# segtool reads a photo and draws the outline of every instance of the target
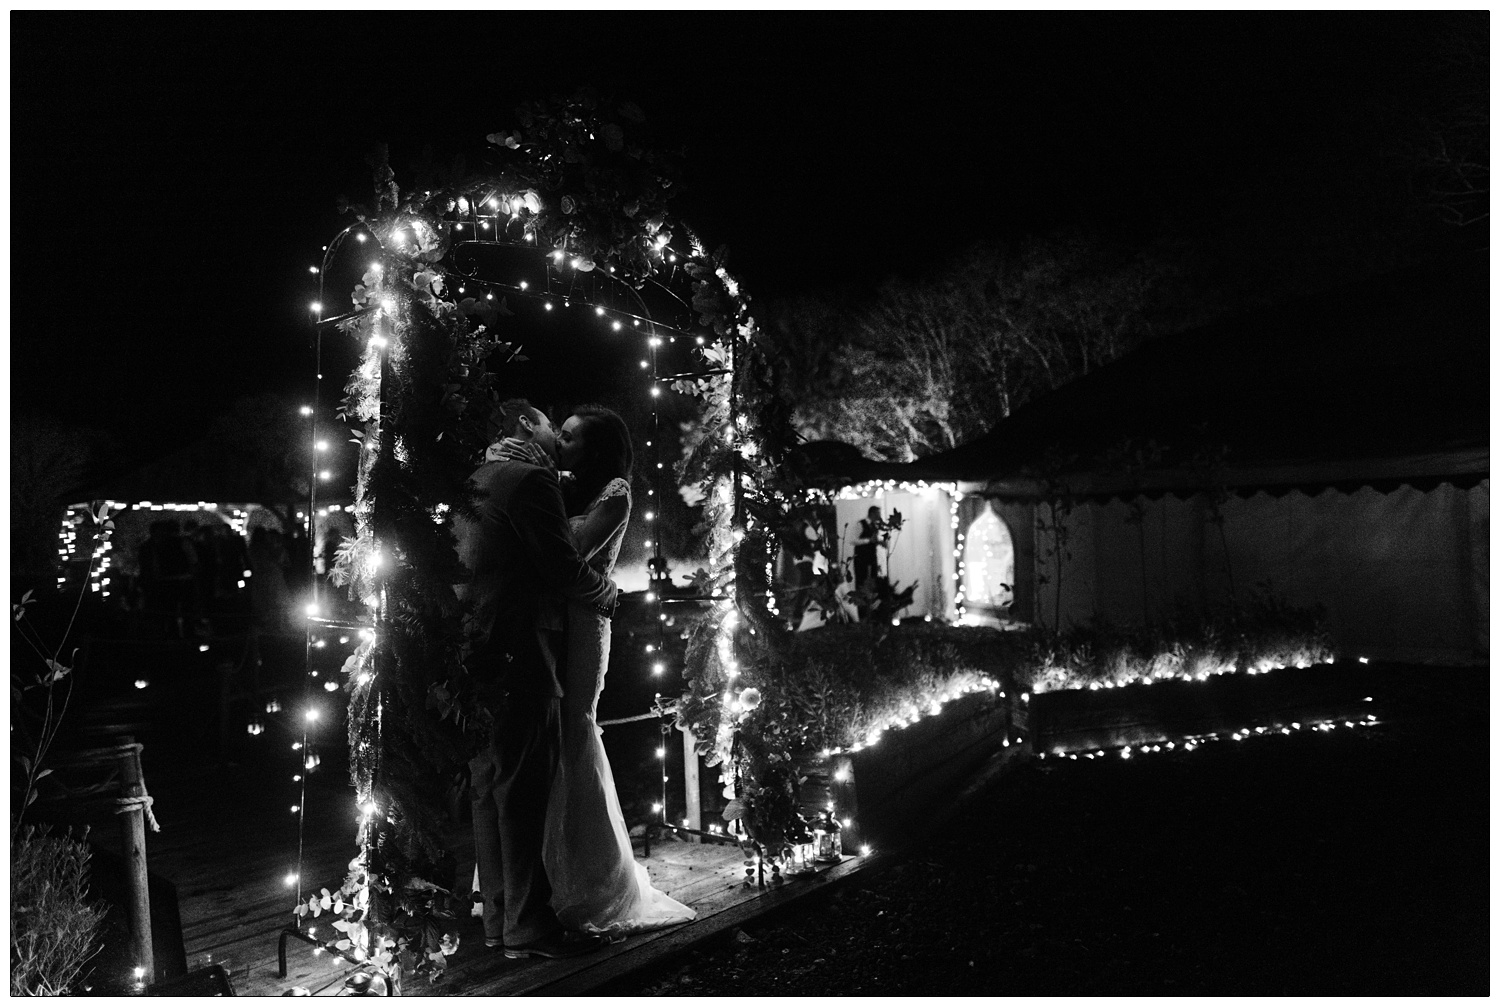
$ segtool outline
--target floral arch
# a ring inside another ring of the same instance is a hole
[[[485,714],[461,661],[461,615],[450,586],[461,579],[449,520],[454,510],[474,507],[466,480],[489,440],[487,427],[497,399],[496,373],[523,350],[507,323],[509,301],[530,300],[550,310],[589,309],[613,331],[639,338],[652,402],[669,390],[701,399],[701,423],[685,457],[651,459],[657,499],[674,479],[701,490],[710,564],[696,579],[709,614],[697,623],[682,670],[685,700],[662,709],[698,729],[709,762],[732,761],[738,703],[732,688],[779,636],[768,582],[776,523],[793,498],[779,471],[793,438],[746,294],[725,267],[725,251],[710,252],[669,211],[676,164],[639,141],[640,109],[582,94],[519,108],[520,130],[489,135],[493,164],[472,173],[459,163],[403,190],[381,151],[373,160],[374,204],[346,207],[357,218],[324,249],[323,284],[341,255],[357,248],[367,261],[346,312],[317,310],[320,372],[323,337],[335,329],[354,341],[359,355],[340,409],[360,448],[353,511],[357,534],[341,548],[335,576],[366,613],[344,627],[359,632],[359,645],[343,666],[351,773],[361,814],[358,856],[340,893],[298,891],[298,916],[331,911],[343,936],[328,949],[387,968],[405,951],[418,969],[443,967],[443,935],[431,922],[453,908],[433,879],[445,877],[444,853],[430,825],[442,814],[435,780],[457,772],[466,756],[464,733],[484,727]],[[528,258],[530,271],[484,269],[491,252]],[[313,627],[338,624],[316,596],[309,614]],[[668,603],[659,591],[648,595],[660,609]],[[661,560],[661,535],[653,535],[655,559]]]

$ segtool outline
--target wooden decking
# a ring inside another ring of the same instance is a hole
[[[297,817],[289,808],[301,798],[288,770],[283,801],[260,767],[195,765],[148,750],[143,754],[147,781],[163,831],[147,835],[148,868],[176,885],[189,971],[218,963],[228,971],[238,995],[279,995],[299,985],[317,995],[334,995],[355,967],[294,938],[287,943],[288,976],[277,976],[279,933],[294,920],[295,888],[285,882],[297,863]],[[407,995],[507,995],[585,991],[749,919],[758,912],[815,889],[858,865],[856,860],[764,890],[745,883],[742,853],[735,846],[654,841],[650,858],[639,857],[658,887],[698,911],[697,921],[638,936],[578,959],[514,961],[483,945],[480,920],[466,917],[460,925],[461,944],[440,984],[409,980]],[[307,796],[310,813],[302,836],[304,889],[336,888],[356,850],[353,793],[341,780],[313,775]],[[473,862],[468,829],[450,835],[448,844],[460,861],[459,877],[469,877]],[[107,847],[116,842],[110,830],[97,830],[94,839]],[[331,938],[335,932],[310,919],[316,935]]]
[[[226,956],[236,965],[232,972],[237,992],[243,995],[278,995],[296,985],[322,996],[336,993],[353,967],[294,939],[287,946],[288,975],[284,980],[277,976],[277,934],[290,917],[285,911],[291,900],[284,892],[271,900],[271,912],[225,926],[224,915],[205,905],[210,914],[190,921],[185,907],[184,926],[190,963],[196,956]],[[509,960],[498,950],[484,947],[479,920],[470,918],[460,924],[461,943],[440,983],[433,985],[422,979],[407,982],[407,995],[524,995],[598,967],[603,963],[661,939],[680,927],[636,936],[582,959],[566,961]],[[736,847],[675,843],[653,844],[651,859],[642,859],[655,885],[696,909],[703,918],[756,898],[759,893],[743,883],[741,855]]]
[[[280,932],[294,921],[295,889],[285,881],[298,862],[298,816],[290,809],[303,801],[294,753],[273,757],[285,738],[261,749],[254,762],[213,764],[148,743],[142,755],[144,775],[162,831],[146,837],[149,870],[176,885],[188,970],[223,965],[240,995],[278,995],[299,986],[317,995],[335,995],[354,966],[296,939],[287,943],[287,977],[276,974]],[[640,857],[657,886],[699,912],[695,921],[643,935],[576,959],[511,961],[483,944],[480,920],[465,916],[459,927],[461,943],[439,985],[412,979],[403,991],[409,995],[573,995],[596,990],[849,876],[879,866],[891,852],[932,828],[1026,753],[1022,745],[1003,748],[1000,734],[986,737],[938,764],[897,767],[906,785],[880,805],[861,809],[862,832],[875,851],[765,889],[745,884],[742,852],[735,846],[673,842],[652,843],[650,858]],[[338,888],[355,853],[356,809],[348,779],[328,764],[308,777],[306,831],[301,837],[304,892]],[[444,838],[458,861],[458,878],[469,878],[473,863],[471,835],[466,827]],[[94,839],[104,847],[117,843],[116,830],[100,829]],[[310,919],[317,936],[334,939],[332,927]]]

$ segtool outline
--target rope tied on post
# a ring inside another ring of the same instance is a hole
[[[145,818],[153,832],[160,832],[160,827],[151,809],[154,799],[149,795],[142,794],[138,796],[121,797],[114,799],[114,814],[122,814],[139,809],[144,810]]]
[[[107,747],[60,753],[53,760],[58,766],[83,767],[116,763],[121,756],[135,754],[138,758],[143,749],[142,743],[130,742]]]
[[[645,713],[627,717],[596,721],[598,727],[604,727],[661,718],[673,715],[677,712],[677,702],[673,700],[662,700],[659,696],[657,701],[651,710]]]
[[[603,727],[660,718],[661,714],[654,710],[634,716],[597,721],[598,726]]]

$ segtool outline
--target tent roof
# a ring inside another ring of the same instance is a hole
[[[1489,475],[1488,266],[1486,257],[1470,257],[1438,267],[1395,273],[1277,307],[1238,314],[1208,326],[1152,341],[1120,359],[1028,404],[969,444],[904,465],[840,465],[846,482],[885,479],[983,483],[990,492],[1021,496],[1038,495],[1044,473],[1059,477],[1076,493],[1089,496],[1190,491],[1217,484],[1238,490],[1375,486],[1475,482]],[[1156,461],[1129,470],[1118,461],[1121,447],[1153,443],[1162,449]],[[1202,460],[1217,453],[1222,460],[1206,471]]]
[[[202,501],[218,503],[256,503],[270,506],[307,504],[307,493],[276,479],[251,459],[240,453],[230,450],[211,437],[205,437],[147,464],[111,478],[78,494],[81,499],[129,502],[193,503]],[[347,490],[327,490],[321,485],[318,494],[329,502],[344,502],[350,498]]]

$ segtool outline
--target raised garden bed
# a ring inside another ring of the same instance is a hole
[[[883,838],[899,831],[902,820],[927,810],[936,796],[957,790],[974,767],[999,753],[1002,759],[1023,759],[1032,754],[1026,742],[1027,706],[1015,692],[996,692],[971,693],[946,703],[941,712],[906,726],[885,731],[877,744],[841,754],[801,753],[795,759],[806,778],[802,785],[802,810],[809,819],[832,803],[839,818],[849,822],[844,833],[844,850],[855,854],[867,843],[879,844]]]
[[[1037,753],[1051,755],[1163,743],[1189,737],[1287,727],[1363,721],[1377,712],[1376,680],[1362,664],[1279,669],[1258,674],[1215,675],[1203,681],[1169,681],[1094,690],[1068,690],[1038,694],[1031,699],[1031,743]]]
[[[952,788],[981,761],[1144,745],[1300,723],[1365,722],[1373,711],[1364,679],[1355,669],[1329,669],[1330,649],[1312,614],[1268,603],[1253,612],[1219,620],[1186,620],[1146,630],[1087,629],[1060,637],[1040,630],[1014,631],[926,623],[829,627],[795,636],[788,648],[757,668],[738,700],[754,711],[739,722],[739,736],[754,785],[744,806],[756,813],[756,801],[782,793],[790,804],[789,768],[801,779],[800,810],[809,822],[831,808],[845,828],[844,847],[854,853],[907,816],[922,814],[937,792]],[[688,708],[710,728],[719,710],[716,697]],[[776,837],[774,812],[752,826]]]

